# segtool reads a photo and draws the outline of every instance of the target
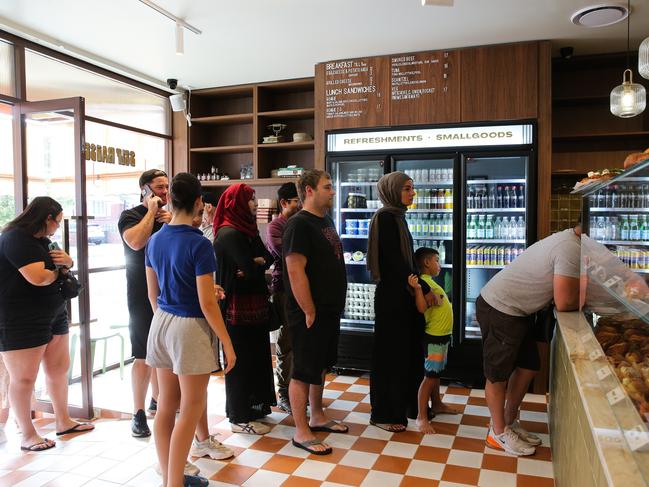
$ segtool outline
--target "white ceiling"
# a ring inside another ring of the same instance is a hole
[[[574,46],[576,55],[626,50],[626,22],[594,30],[578,27],[569,22],[571,13],[587,5],[604,3],[600,0],[455,0],[455,7],[422,7],[420,0],[199,0],[156,0],[159,5],[203,31],[201,36],[185,30],[185,56],[176,56],[175,51],[173,22],[136,0],[0,0],[0,28],[32,38],[39,38],[47,45],[112,68],[153,84],[163,85],[166,78],[179,78],[181,84],[196,88],[312,76],[314,64],[335,59],[540,39],[551,39],[556,56],[561,46]],[[632,48],[636,49],[643,38],[649,36],[649,0],[633,0],[632,5],[631,26]]]

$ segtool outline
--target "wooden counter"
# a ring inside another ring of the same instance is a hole
[[[555,486],[560,487],[586,487],[603,486],[636,487],[649,485],[649,434],[638,413],[625,393],[622,398],[609,394],[619,383],[601,350],[587,321],[581,312],[557,313],[558,324],[552,347],[549,420],[551,443],[554,464]],[[607,375],[607,367],[611,374]]]

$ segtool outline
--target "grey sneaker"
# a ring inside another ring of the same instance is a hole
[[[497,436],[491,427],[489,429],[486,441],[488,447],[504,451],[512,455],[519,456],[525,456],[535,454],[535,448],[522,440],[519,437],[512,429],[506,426],[504,432]]]
[[[203,441],[199,441],[194,437],[190,451],[190,455],[196,457],[203,457],[207,456],[215,460],[221,460],[233,457],[234,455],[234,451],[224,445],[217,440],[215,435],[209,435],[207,439]]]
[[[197,476],[200,472],[200,468],[194,464],[188,461],[187,460],[185,466],[184,471],[184,475]],[[161,476],[162,474],[160,466],[157,462],[154,466],[154,469],[157,474]]]
[[[231,431],[237,433],[242,433],[256,435],[263,435],[270,432],[271,428],[265,424],[260,422],[252,421],[247,423],[231,423]]]
[[[520,439],[532,446],[538,446],[542,445],[542,441],[540,437],[528,431],[522,427],[519,420],[515,420],[509,427],[518,435]]]

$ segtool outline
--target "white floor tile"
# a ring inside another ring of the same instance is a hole
[[[36,473],[32,475],[28,478],[24,480],[13,485],[12,487],[40,487],[63,474],[60,472],[42,471]]]
[[[201,458],[191,461],[200,468],[200,475],[207,478],[210,478],[228,464],[227,462],[214,460],[210,458],[204,457],[206,458]]]
[[[553,467],[552,462],[523,458],[519,458],[517,465],[517,473],[520,474],[553,478]]]
[[[441,481],[438,485],[438,487],[473,487],[473,486],[466,484],[450,482],[445,481]]]
[[[478,485],[480,487],[516,487],[517,483],[516,474],[482,469],[480,475]]]
[[[488,427],[483,427],[464,425],[460,425],[458,429],[457,436],[485,440],[488,433]]]
[[[459,466],[475,468],[480,468],[482,464],[483,453],[466,451],[462,450],[451,450],[447,460],[447,464],[455,465]]]
[[[242,485],[245,487],[279,487],[289,476],[289,475],[272,471],[262,470],[258,470],[247,480]]]
[[[405,458],[413,458],[419,445],[414,444],[406,443],[395,441],[389,441],[380,454],[388,455]]]
[[[398,474],[390,473],[379,471],[370,471],[368,475],[365,478],[360,487],[398,487],[400,484],[404,476]]]
[[[254,435],[239,433],[234,433],[221,443],[232,446],[236,446],[244,448],[248,448],[262,437],[258,435]]]
[[[64,473],[56,478],[56,481],[61,485],[66,485],[66,487],[79,487],[88,483],[91,479],[90,477],[82,476],[68,473]]]
[[[152,466],[145,463],[141,463],[136,460],[134,461],[124,462],[120,462],[115,466],[109,469],[97,476],[99,479],[120,484],[124,484],[140,474],[145,470]]]
[[[337,399],[344,391],[329,389],[324,389],[323,392],[323,398],[333,399]]]
[[[443,402],[445,402],[451,404],[467,404],[469,396],[467,395],[466,395],[443,394],[443,399],[442,397]]]
[[[257,468],[261,468],[273,455],[272,453],[261,451],[248,449],[237,455],[231,463],[236,464]]]
[[[366,404],[371,404],[371,399],[370,394],[368,394],[359,402]]]
[[[349,451],[339,462],[340,465],[343,465],[361,468],[371,469],[374,464],[378,458],[378,454],[371,453],[358,451]]]
[[[548,416],[546,412],[541,412],[521,410],[520,415],[520,419],[524,421],[540,422],[544,423],[548,423]]]
[[[272,413],[264,418],[264,422],[272,424],[277,424],[279,423],[287,417],[289,416],[289,415],[285,413],[281,413],[273,411]]]
[[[322,482],[321,485],[321,487],[349,487],[346,485],[333,482]]]
[[[485,396],[485,391],[482,389],[472,389],[469,395],[472,397],[484,398]]]
[[[336,465],[332,463],[309,460],[305,460],[293,473],[293,475],[322,481],[326,479]]]
[[[411,462],[405,475],[435,480],[440,480],[444,469],[445,465],[440,463],[425,461],[415,459]]]
[[[490,413],[488,408],[483,406],[467,405],[464,410],[464,414],[473,415],[479,416],[490,417]]]
[[[347,392],[350,392],[364,394],[369,394],[370,390],[369,386],[363,385],[354,384],[347,389]]]
[[[79,465],[69,471],[71,473],[94,478],[99,476],[103,473],[119,464],[117,461],[103,458],[94,457]]]
[[[101,480],[97,479],[93,479],[88,482],[89,483],[83,484],[83,487],[116,487],[120,485],[118,484]]]
[[[332,382],[345,383],[350,384],[354,384],[358,379],[358,377],[342,375],[337,375]]]
[[[148,468],[140,474],[129,481],[126,485],[134,487],[159,487],[161,484],[161,477],[157,475],[153,468]]]
[[[286,439],[288,440],[292,439],[295,433],[295,427],[290,426],[286,425],[276,425],[266,436],[274,438]]]
[[[524,396],[523,402],[529,402],[546,404],[547,400],[545,395],[533,394],[529,393]]]
[[[57,455],[37,456],[34,454],[35,458],[30,462],[17,469],[17,470],[22,471],[34,471],[36,472],[49,469],[53,466],[68,458],[61,455]]]
[[[360,436],[362,437],[389,441],[395,434],[372,425],[369,425],[363,432]]]
[[[421,442],[422,446],[436,447],[440,448],[451,449],[455,438],[454,436],[441,434],[435,434],[431,435],[425,435]]]
[[[339,400],[335,400],[327,407],[329,408],[338,410],[351,411],[359,404],[355,401]]]
[[[346,422],[364,424],[369,424],[370,417],[370,413],[352,412],[342,421]]]
[[[306,458],[310,455],[308,452],[300,448],[295,447],[290,442],[277,452],[279,454],[293,457],[302,458]]]
[[[349,450],[359,437],[347,434],[331,433],[326,437],[324,441],[329,445],[334,448],[339,448]]]
[[[462,418],[462,414],[437,414],[433,420],[433,421],[438,422],[450,424],[460,424]]]

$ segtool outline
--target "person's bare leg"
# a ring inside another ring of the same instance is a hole
[[[434,389],[434,379],[430,377],[424,377],[420,385],[418,392],[418,415],[415,421],[420,432],[426,434],[431,434],[435,433],[435,430],[428,420],[428,401]]]
[[[168,482],[168,475],[169,453],[172,434],[174,428],[176,417],[176,412],[180,404],[180,388],[177,376],[169,369],[155,369],[156,373],[159,377],[159,383],[160,387],[159,396],[161,400],[159,404],[154,423],[154,436],[157,455],[163,479],[163,487],[170,485]]]
[[[151,393],[153,399],[157,402],[159,394],[159,390],[158,379],[156,372],[155,374],[155,369],[151,369],[150,375]],[[146,390],[145,392],[145,397],[146,395]]]
[[[310,391],[310,385],[304,382],[292,378],[289,384],[289,395],[292,413],[296,426],[296,430],[294,436],[294,440],[299,444],[316,439],[310,428],[306,413],[306,409],[307,397]],[[308,448],[318,451],[325,451],[330,447],[324,443],[319,445],[313,445]],[[313,402],[311,406],[313,409]]]
[[[502,434],[506,425],[504,416],[506,385],[506,381],[498,382],[492,382],[487,378],[485,388],[485,396],[491,417],[491,425],[493,430],[496,435]]]
[[[511,425],[518,417],[520,407],[525,395],[529,389],[531,382],[538,373],[532,370],[520,368],[516,368],[510,377],[507,387],[504,418],[506,424]]]
[[[448,405],[441,400],[440,385],[440,379],[435,377],[434,382],[434,386],[433,390],[431,394],[431,402],[433,413],[438,414],[458,414],[462,412],[458,409]]]
[[[317,427],[326,424],[332,420],[326,415],[323,406],[323,393],[326,374],[326,370],[322,372],[322,383],[319,385],[310,384],[309,389],[310,418],[309,423],[310,427]],[[334,426],[333,429],[344,433],[347,431],[347,427],[341,423],[337,426]]]
[[[146,364],[144,359],[135,359],[132,366],[131,379],[133,396],[134,408],[133,413],[135,414],[139,410],[145,410],[145,399],[151,377],[151,368]]]
[[[37,432],[32,422],[31,415],[31,399],[40,363],[46,346],[44,345],[38,347],[2,352],[2,358],[10,376],[9,393],[10,403],[22,434],[21,446],[28,447],[45,441]],[[49,444],[53,443],[50,439]]]
[[[196,439],[201,442],[206,440],[209,436],[209,429],[207,407],[207,400],[206,404],[202,414],[198,421],[195,434]]]
[[[67,375],[70,364],[69,353],[69,337],[66,333],[65,335],[53,335],[52,339],[46,346],[43,356],[42,361],[46,379],[46,386],[51,400],[55,415],[56,431],[60,432],[68,430],[78,424],[69,416],[68,405],[68,380]],[[93,425],[79,426],[78,431],[84,431],[93,429]]]
[[[206,407],[207,389],[210,375],[205,373],[200,375],[178,375],[178,381],[180,385],[180,412],[172,432],[169,451],[168,470],[168,480],[167,487],[183,487],[184,469],[198,421]]]

